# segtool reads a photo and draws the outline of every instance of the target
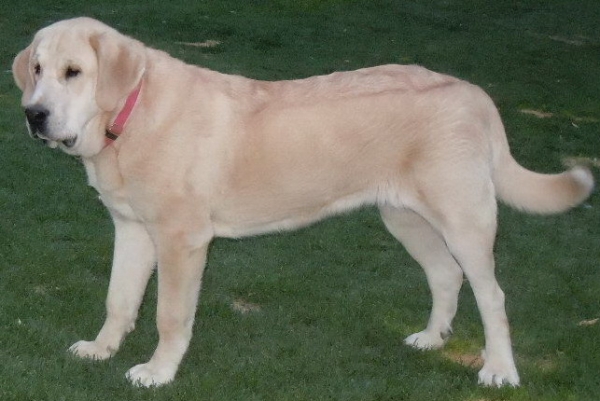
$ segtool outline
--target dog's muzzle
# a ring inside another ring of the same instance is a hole
[[[28,128],[28,130],[32,138],[41,140],[52,148],[56,147],[59,143],[63,145],[67,148],[72,148],[75,144],[78,138],[74,137],[68,138],[58,141],[54,139],[49,135],[47,126],[50,114],[49,110],[42,106],[37,105],[25,108],[26,121]]]
[[[47,124],[47,121],[50,114],[50,111],[44,107],[40,106],[32,106],[25,109],[25,113],[31,136],[37,138],[45,133]]]

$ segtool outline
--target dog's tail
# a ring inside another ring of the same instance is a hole
[[[546,214],[562,212],[583,202],[591,193],[594,187],[594,178],[590,170],[583,166],[575,166],[564,172],[557,174],[543,174],[531,171],[523,167],[512,157],[501,120],[499,116],[492,124],[492,142],[494,146],[494,167],[493,178],[498,198],[509,205],[528,212]]]

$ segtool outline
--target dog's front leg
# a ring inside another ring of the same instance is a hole
[[[188,347],[192,334],[192,329],[205,263],[209,240],[193,240],[194,244],[190,244],[190,236],[184,234],[176,235],[160,235],[157,246],[158,252],[158,290],[157,323],[159,338],[158,346],[149,362],[135,366],[128,371],[127,376],[132,383],[141,386],[160,386],[173,380],[179,365]]]
[[[117,351],[125,335],[133,330],[139,307],[141,303],[146,286],[156,261],[156,254],[154,245],[144,225],[139,222],[126,219],[114,214],[113,219],[115,227],[115,242],[113,263],[106,305],[107,314],[105,323],[94,341],[79,341],[70,347],[70,351],[80,357],[101,360],[108,358]]]

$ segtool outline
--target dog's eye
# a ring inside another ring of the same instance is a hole
[[[66,70],[65,74],[65,78],[68,79],[77,77],[81,72],[81,70],[75,67],[68,67]]]
[[[36,76],[41,74],[41,67],[39,63],[34,66],[34,73]]]

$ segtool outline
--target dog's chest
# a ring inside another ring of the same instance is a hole
[[[88,184],[94,188],[99,194],[99,198],[104,205],[108,208],[112,215],[119,215],[123,218],[137,221],[138,217],[131,206],[123,185],[123,181],[118,169],[115,158],[109,154],[93,160],[84,160],[84,164],[88,178]]]

